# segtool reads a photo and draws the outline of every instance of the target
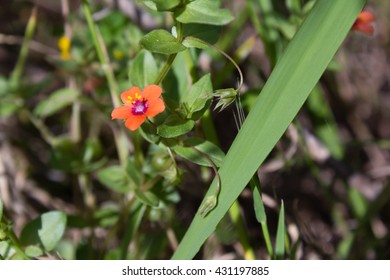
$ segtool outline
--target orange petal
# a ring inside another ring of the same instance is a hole
[[[162,88],[159,86],[152,84],[154,85],[149,85],[144,88],[143,91],[143,97],[149,101],[159,98],[162,92]]]
[[[134,86],[135,87],[130,88],[130,89],[125,91],[121,93],[121,99],[124,104],[129,104],[131,101],[129,97],[134,98],[136,93],[140,94],[141,92],[139,88]]]
[[[132,116],[131,112],[131,108],[128,106],[119,106],[121,107],[114,108],[111,114],[112,119],[126,119]]]
[[[160,98],[158,98],[151,101],[150,100],[148,104],[149,106],[145,114],[145,115],[149,117],[153,117],[162,112],[165,110],[165,106],[163,100]]]
[[[367,33],[365,34],[372,35],[374,33],[374,29],[372,25],[366,24],[361,24],[356,28],[362,32]]]
[[[358,18],[361,22],[365,23],[369,23],[374,21],[375,19],[375,17],[372,12],[368,11],[362,11],[359,16]]]
[[[146,117],[145,115],[141,115],[137,116],[132,115],[132,117],[128,118],[125,123],[125,126],[129,129],[133,131],[137,129],[146,119]]]

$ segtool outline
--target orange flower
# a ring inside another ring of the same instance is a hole
[[[367,34],[370,35],[371,35],[374,33],[374,29],[372,23],[374,22],[375,18],[372,12],[364,10],[364,11],[361,12],[358,17],[355,21],[352,27],[353,30],[357,30]]]
[[[162,92],[162,88],[156,85],[147,85],[142,92],[138,87],[133,87],[121,93],[121,99],[125,106],[121,106],[114,109],[111,114],[112,119],[121,119],[125,120],[125,126],[129,129],[133,131],[137,129],[148,117],[153,117],[165,110],[165,106],[163,101],[160,97]]]

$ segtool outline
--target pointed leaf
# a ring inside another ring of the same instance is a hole
[[[175,115],[172,115],[168,117],[166,121],[157,128],[157,133],[161,136],[165,138],[171,138],[183,135],[190,131],[191,131],[195,124],[196,123],[192,120],[183,120],[179,118],[179,117]]]
[[[34,114],[41,117],[47,117],[57,112],[65,107],[70,105],[77,99],[78,95],[78,90],[71,88],[65,88],[58,90],[53,93],[47,98],[40,102],[34,110]]]
[[[121,259],[126,259],[127,257],[128,247],[131,241],[134,237],[140,225],[146,209],[146,205],[141,203],[137,201],[135,201],[132,206],[129,214],[127,220],[127,226],[126,224],[124,235],[121,244]]]
[[[157,10],[160,11],[170,11],[174,9],[176,7],[181,3],[181,0],[153,0],[153,2],[155,2]]]
[[[142,88],[146,87],[146,86],[154,83],[158,75],[158,70],[157,65],[152,54],[145,50],[141,50],[134,59],[130,65],[129,76],[130,86],[136,86]]]
[[[58,211],[52,211],[43,214],[38,218],[30,222],[24,227],[20,236],[20,240],[23,244],[27,245],[42,244],[45,250],[49,251],[53,250],[62,237],[64,233],[67,221],[67,217],[64,212]]]
[[[175,11],[174,16],[177,21],[184,23],[195,23],[215,25],[224,25],[229,23],[234,19],[229,10],[225,9],[219,9],[217,1],[203,0],[195,0],[186,5],[182,8]]]
[[[221,149],[216,145],[209,141],[200,138],[194,137],[184,140],[184,146],[175,146],[173,149],[178,155],[199,165],[211,167],[210,161],[205,158],[205,156],[201,154],[203,153],[208,156],[215,166],[219,167],[221,164],[225,155]],[[200,152],[196,151],[199,150]]]
[[[192,117],[192,114],[203,109],[208,101],[213,97],[212,93],[213,91],[211,79],[211,74],[206,74],[194,84],[187,95],[185,100],[185,104],[187,111],[187,117],[190,118]]]
[[[102,169],[97,173],[97,177],[100,182],[108,188],[116,192],[123,193],[127,193],[131,190],[130,183],[129,179],[126,172],[122,167],[118,166],[111,166],[104,169]]]
[[[284,208],[284,204],[282,200],[279,216],[276,236],[275,249],[275,255],[276,259],[282,259],[284,258],[285,250],[285,233],[286,235],[285,226]]]

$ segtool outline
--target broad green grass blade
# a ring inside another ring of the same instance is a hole
[[[323,0],[318,0],[310,13],[278,62],[257,101],[227,154],[219,171],[221,178],[221,189],[217,207],[204,218],[197,214],[172,258],[177,259],[190,259],[194,257],[204,242],[212,233],[221,219],[236,199],[292,121],[345,38],[358,14],[364,5],[365,0],[339,0],[335,1]],[[215,179],[205,197],[209,196],[215,192],[216,181]]]
[[[276,235],[275,250],[275,255],[276,259],[283,259],[285,254],[285,221],[284,208],[284,204],[282,200],[279,216],[277,231]]]

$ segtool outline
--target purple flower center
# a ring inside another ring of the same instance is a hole
[[[143,99],[136,99],[136,100],[132,102],[132,114],[135,115],[144,115],[148,108],[148,103],[146,99],[142,98]]]

